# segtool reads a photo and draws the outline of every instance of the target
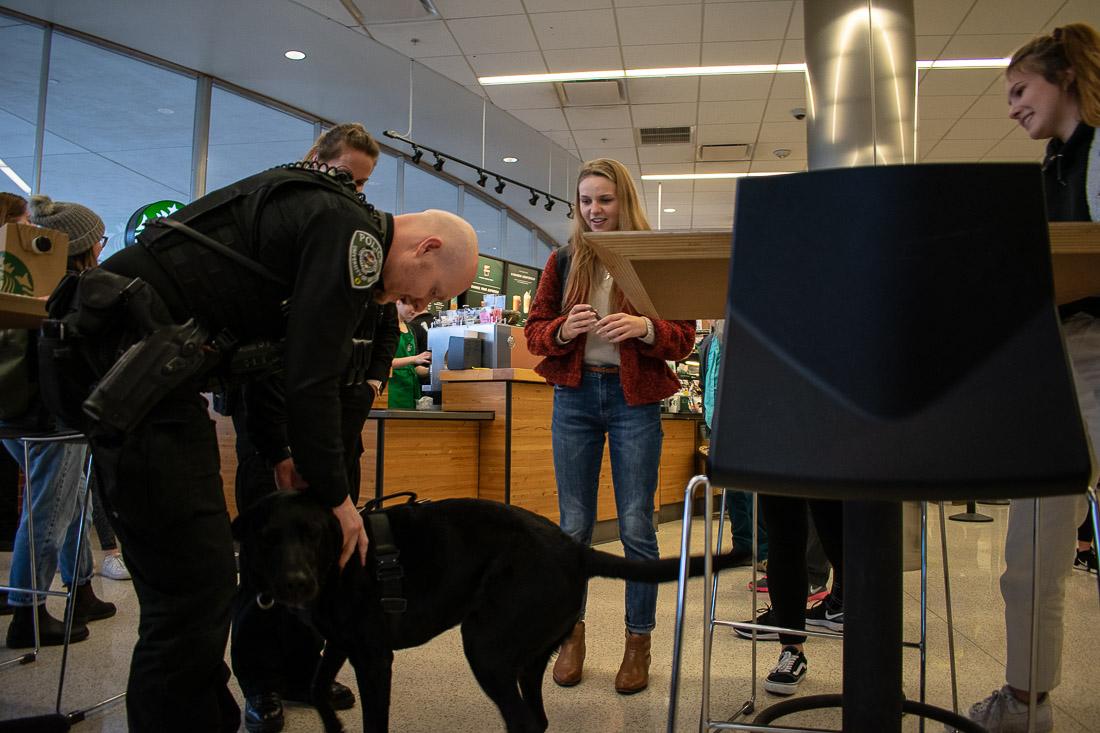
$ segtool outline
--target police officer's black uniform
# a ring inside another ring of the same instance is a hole
[[[103,263],[102,269],[149,283],[163,299],[179,324],[192,317],[219,337],[214,342],[229,353],[233,344],[284,337],[287,432],[297,470],[322,500],[335,507],[349,494],[342,436],[341,389],[355,331],[373,295],[392,236],[392,217],[364,204],[347,176],[293,166],[258,174],[197,200],[172,217],[261,264],[286,284],[266,279],[183,233],[163,226],[146,228],[137,247],[126,248]],[[93,452],[141,607],[139,638],[133,653],[127,699],[131,731],[237,731],[240,711],[225,685],[229,674],[223,660],[236,578],[231,533],[220,481],[217,439],[197,380],[172,390],[127,434],[117,437],[91,430]],[[97,343],[101,352],[118,350],[120,343],[109,334]]]

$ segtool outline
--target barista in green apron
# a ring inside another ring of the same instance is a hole
[[[431,358],[431,352],[426,350],[418,354],[415,336],[410,330],[407,322],[419,314],[414,308],[398,300],[397,307],[399,316],[398,321],[401,332],[392,364],[392,374],[388,383],[388,409],[415,409],[417,400],[421,397],[419,376],[427,373]]]

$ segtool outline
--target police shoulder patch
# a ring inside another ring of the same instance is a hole
[[[377,238],[370,233],[362,230],[356,230],[351,237],[348,253],[350,284],[353,289],[366,289],[371,287],[378,281],[383,261],[383,249]]]

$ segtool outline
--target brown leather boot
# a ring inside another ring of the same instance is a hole
[[[615,679],[615,690],[621,694],[632,694],[642,691],[647,687],[649,675],[651,637],[650,633],[636,634],[627,631],[624,658]]]
[[[571,633],[561,645],[557,659],[554,666],[552,676],[555,683],[564,687],[570,687],[579,683],[582,679],[583,665],[586,650],[585,643],[585,623],[581,620],[574,627]]]

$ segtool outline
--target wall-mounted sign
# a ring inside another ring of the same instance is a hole
[[[476,276],[469,289],[470,293],[497,294],[502,293],[504,269],[504,261],[479,255]],[[477,306],[476,298],[468,298],[466,303]]]
[[[516,311],[519,315],[519,325],[523,325],[526,321],[530,306],[537,290],[539,275],[539,270],[509,262],[506,269],[504,290],[506,297],[506,308]]]
[[[186,204],[171,200],[162,200],[147,205],[135,211],[128,221],[124,234],[124,247],[132,246],[136,241],[137,236],[141,233],[149,221],[156,218],[168,216],[176,212]]]

